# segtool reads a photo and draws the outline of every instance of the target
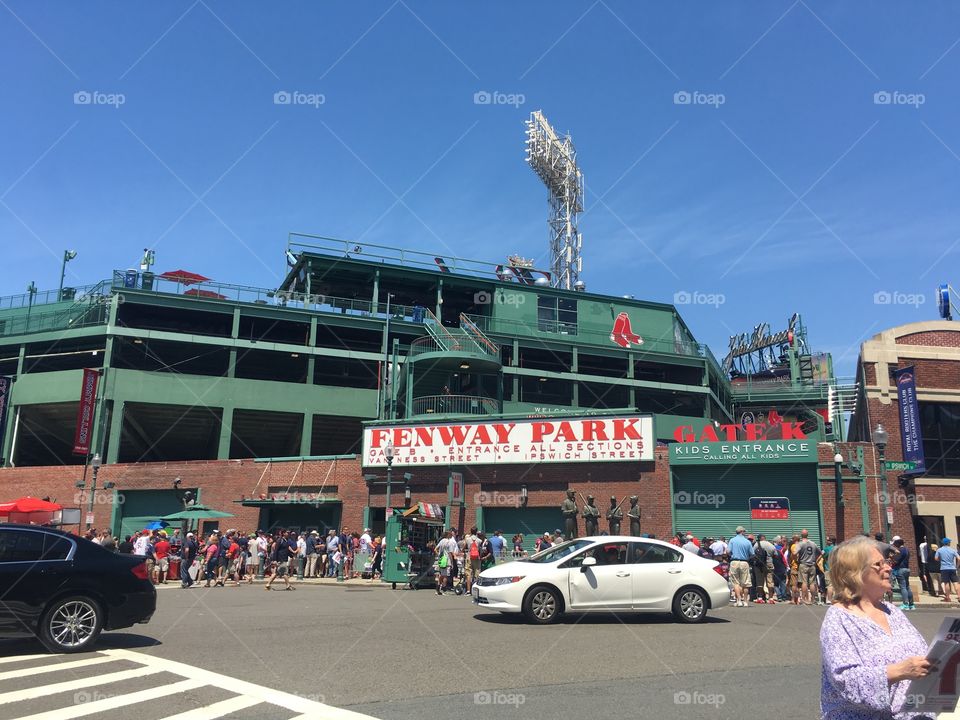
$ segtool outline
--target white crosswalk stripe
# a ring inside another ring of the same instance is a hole
[[[11,720],[67,720],[92,717],[120,708],[128,708],[128,717],[137,717],[137,704],[145,703],[144,707],[155,707],[158,698],[170,702],[183,693],[209,688],[228,693],[232,696],[224,700],[222,692],[207,705],[173,705],[162,720],[212,720],[229,717],[253,707],[255,715],[282,715],[286,710],[291,718],[309,718],[313,720],[374,720],[369,716],[330,706],[308,698],[262,686],[161,657],[120,649],[109,649],[85,657],[46,655],[27,655],[0,659],[4,666],[0,678],[9,687],[18,680],[18,689],[0,692],[0,706],[22,713]],[[78,678],[72,674],[88,667],[96,669],[89,677]],[[15,667],[42,658],[48,663],[37,667]],[[176,676],[176,681],[158,677],[161,673]],[[119,688],[117,684],[130,680],[139,680]],[[41,703],[31,709],[30,700]],[[49,709],[52,700],[58,707]],[[62,674],[52,677],[59,670]]]

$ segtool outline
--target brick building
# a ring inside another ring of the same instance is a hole
[[[888,464],[883,474],[882,487],[872,501],[883,512],[884,528],[907,539],[915,549],[924,537],[934,541],[948,535],[955,541],[960,535],[960,326],[956,322],[937,320],[909,324],[883,331],[862,344],[858,365],[859,397],[851,419],[849,435],[852,440],[872,442],[878,423],[889,432],[884,456]],[[916,470],[910,468],[911,460],[904,451],[901,422],[904,412],[898,398],[897,377],[909,370],[916,387],[918,442],[918,454],[924,464]]]

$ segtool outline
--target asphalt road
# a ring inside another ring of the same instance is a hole
[[[181,718],[336,718],[349,716],[324,706],[332,706],[383,719],[466,718],[550,718],[580,720],[601,717],[735,718],[753,716],[760,708],[764,717],[817,718],[819,697],[819,628],[824,608],[781,605],[723,609],[698,626],[677,625],[667,616],[570,615],[555,626],[531,626],[516,618],[478,610],[466,597],[365,586],[301,586],[292,592],[253,586],[185,590],[161,588],[157,613],[148,625],[104,635],[95,654],[35,657],[43,650],[34,642],[0,642],[0,720],[35,715],[52,720],[82,716],[110,719],[158,720],[189,712]],[[924,608],[910,617],[929,640],[946,612]],[[111,683],[108,675],[126,673]]]

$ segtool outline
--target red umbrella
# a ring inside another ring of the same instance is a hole
[[[182,269],[165,272],[157,277],[163,279],[173,281],[187,285],[198,283],[210,280],[210,278]]]
[[[13,501],[5,503],[0,503],[0,515],[8,515],[11,513],[54,512],[64,509],[62,505],[30,497],[24,497]]]
[[[220,299],[226,299],[226,296],[209,290],[199,289],[192,289],[185,292],[183,295],[207,298]]]

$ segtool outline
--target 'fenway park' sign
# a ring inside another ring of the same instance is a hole
[[[619,417],[585,417],[467,423],[420,424],[368,427],[363,432],[363,466],[386,466],[386,447],[392,446],[395,465],[503,464],[649,461],[654,459],[655,442],[652,416],[623,416]]]

